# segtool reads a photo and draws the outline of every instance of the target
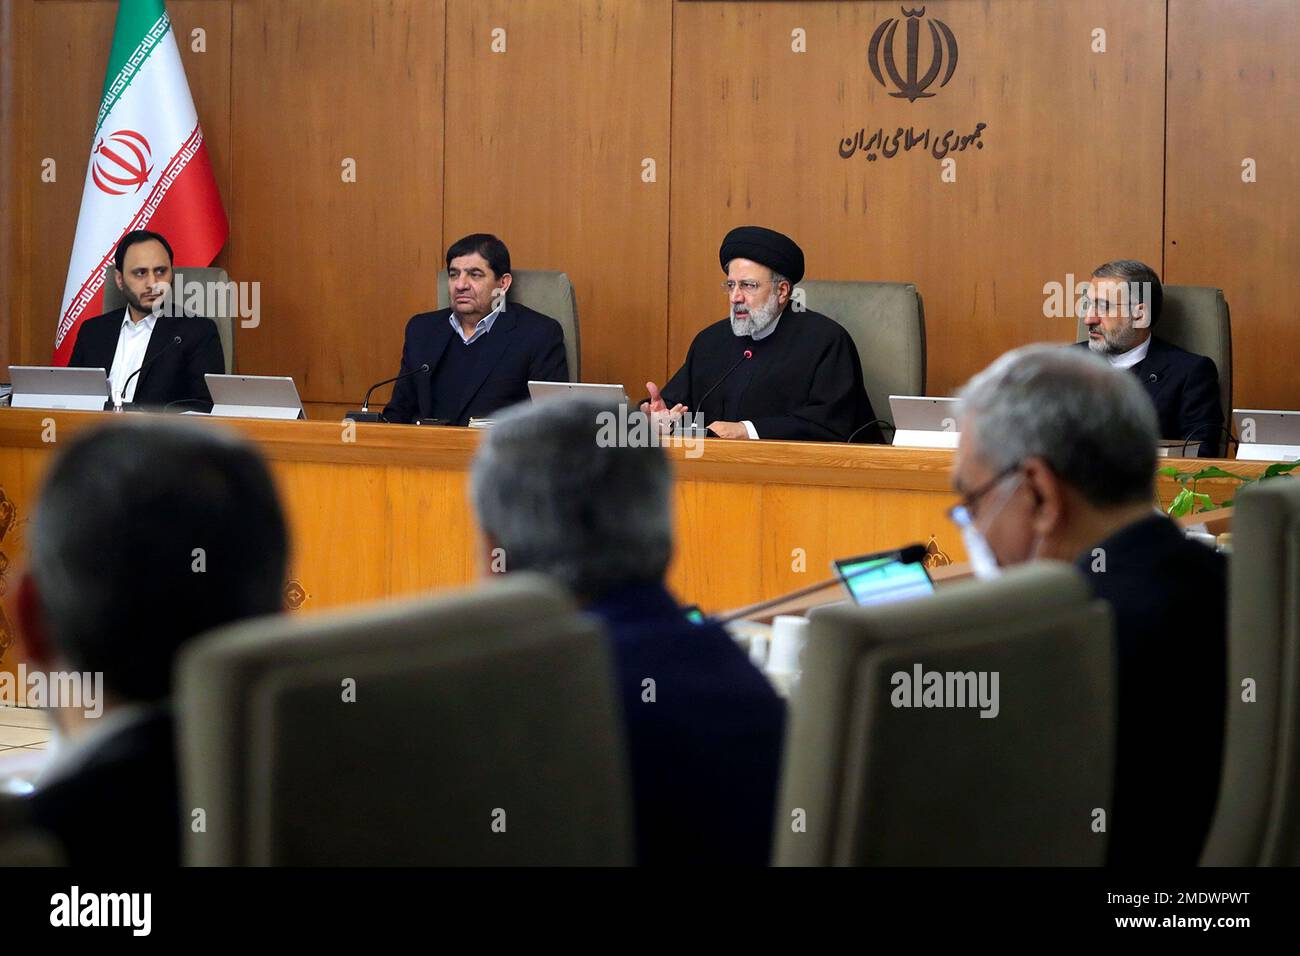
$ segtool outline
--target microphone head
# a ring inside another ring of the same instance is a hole
[[[744,359],[751,359],[753,354],[751,350],[745,350],[743,354]]]
[[[927,553],[926,546],[918,544],[913,544],[900,549],[900,561],[903,563],[922,563]]]

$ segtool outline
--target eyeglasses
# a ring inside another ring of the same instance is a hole
[[[950,520],[960,528],[964,528],[974,524],[973,513],[975,504],[1009,477],[1023,469],[1023,463],[1016,463],[1000,472],[979,488],[963,496],[960,502],[948,509],[947,514]]]
[[[774,280],[747,280],[738,281],[730,280],[725,280],[722,284],[722,288],[730,294],[734,292],[737,287],[747,296],[754,294],[761,286]]]

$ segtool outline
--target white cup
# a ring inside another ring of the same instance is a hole
[[[808,619],[802,616],[780,615],[773,620],[770,649],[768,655],[766,668],[769,672],[791,674],[801,672],[800,658],[807,639]]]

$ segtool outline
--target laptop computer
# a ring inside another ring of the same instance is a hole
[[[543,401],[559,397],[574,396],[589,398],[606,403],[612,407],[630,404],[623,385],[533,381],[528,381],[528,388],[532,401]]]
[[[290,420],[305,419],[306,415],[292,377],[232,375],[208,373],[204,376],[214,404],[210,414],[214,416]]]
[[[101,368],[38,367],[9,366],[12,388],[10,407],[18,408],[64,410],[102,411],[112,396],[106,370]]]
[[[956,417],[958,399],[948,397],[906,396],[890,395],[889,402],[896,429],[892,444],[901,447],[940,448],[956,448],[959,440]]]
[[[926,550],[920,546],[911,546],[906,548],[864,555],[832,562],[833,569],[857,606],[866,606],[926,596],[934,592],[934,585],[922,561]]]
[[[1234,430],[1239,440],[1236,456],[1238,460],[1271,461],[1300,461],[1300,411],[1233,409]]]

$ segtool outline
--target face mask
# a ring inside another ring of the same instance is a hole
[[[961,529],[961,536],[975,577],[982,580],[990,580],[998,577],[1003,573],[995,555],[984,536],[972,523]]]

